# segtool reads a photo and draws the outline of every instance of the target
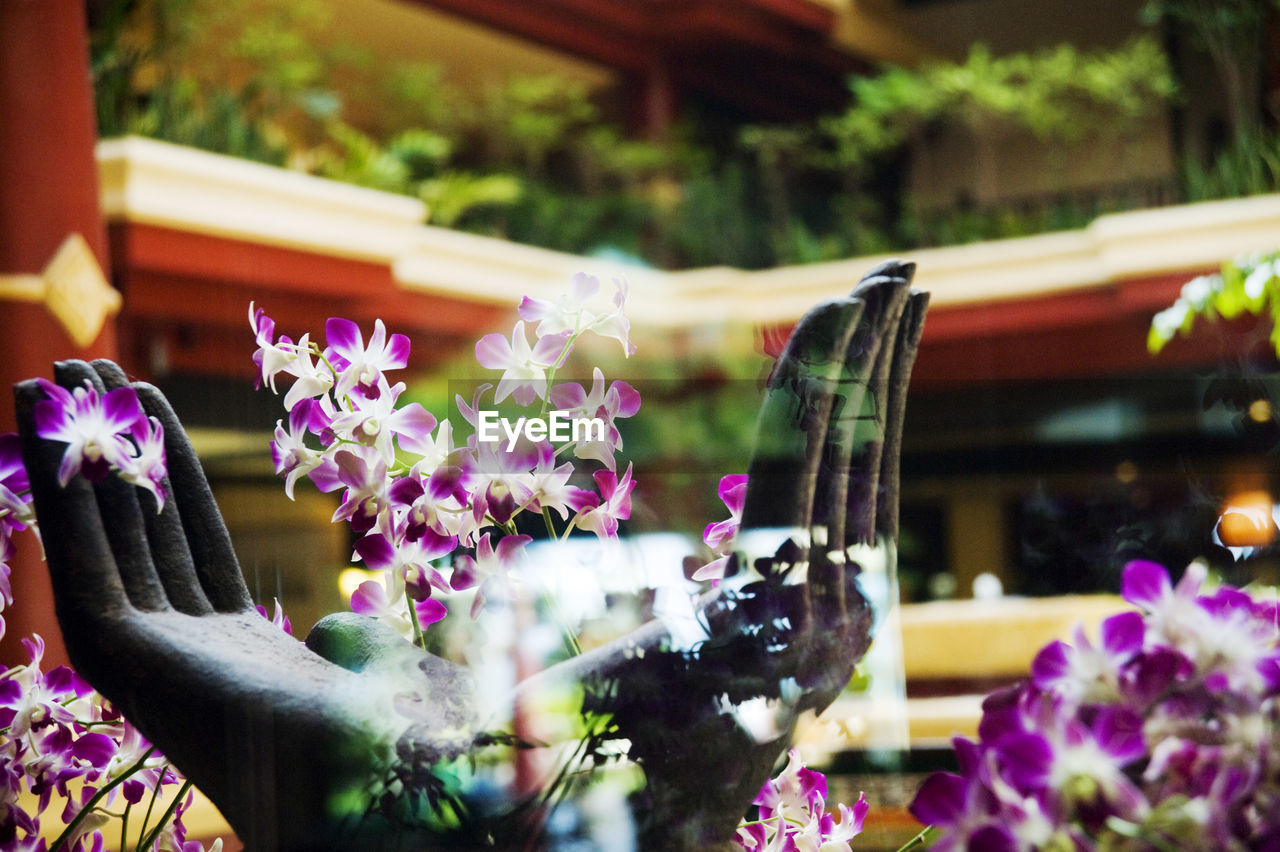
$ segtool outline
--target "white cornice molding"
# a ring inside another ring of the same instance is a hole
[[[573,273],[584,270],[603,278],[626,276],[632,288],[628,311],[635,325],[674,330],[737,323],[787,323],[798,319],[812,304],[846,293],[868,268],[887,257],[876,256],[759,271],[719,267],[673,272],[633,267],[420,224],[426,208],[416,200],[147,139],[133,137],[100,142],[98,149],[104,211],[108,218],[388,264],[401,288],[436,292],[485,304],[514,304],[522,294],[546,297],[561,292]],[[931,292],[934,307],[1024,298],[1099,287],[1126,279],[1207,269],[1244,252],[1280,246],[1280,194],[1102,216],[1082,230],[902,253],[917,264],[916,286]]]
[[[1266,195],[1246,198],[1197,203],[1102,216],[1086,228],[1097,247],[1097,254],[1110,280],[1162,274],[1218,265],[1223,261],[1245,253],[1280,248],[1280,195]]]
[[[1209,202],[1102,216],[1082,230],[903,252],[901,256],[918,264],[914,285],[931,293],[931,306],[938,307],[1034,297],[1101,287],[1127,279],[1181,273],[1194,274],[1244,253],[1280,247],[1280,194]],[[684,296],[708,303],[719,294],[718,304],[735,304],[734,317],[755,322],[798,317],[813,304],[849,289],[868,268],[892,256],[886,255],[752,272],[734,272],[721,281],[706,280],[706,289],[679,287]]]
[[[612,293],[611,278],[626,278],[635,293],[645,292],[646,298],[629,301],[627,314],[638,321],[651,295],[670,296],[664,291],[671,286],[671,274],[647,268],[629,266],[437,227],[423,226],[416,229],[411,242],[393,264],[393,275],[399,285],[408,289],[435,292],[491,304],[517,305],[523,295],[550,298],[564,291],[567,283],[574,274],[584,271],[602,278],[602,290]]]
[[[420,200],[326,180],[287,170],[140,137],[127,137],[99,142],[97,150],[103,212],[109,218],[389,264],[401,255],[427,212]]]

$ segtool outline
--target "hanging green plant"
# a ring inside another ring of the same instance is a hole
[[[1196,277],[1183,286],[1180,295],[1174,304],[1154,315],[1148,337],[1148,349],[1155,355],[1178,334],[1188,335],[1198,318],[1212,321],[1217,319],[1232,320],[1246,313],[1256,316],[1269,316],[1274,325],[1269,339],[1280,356],[1280,250],[1244,256],[1222,264],[1220,272]]]

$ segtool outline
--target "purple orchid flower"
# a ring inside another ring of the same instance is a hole
[[[423,466],[419,464],[410,469],[408,474],[395,480],[388,492],[388,496],[395,504],[406,508],[404,537],[410,541],[416,541],[429,531],[441,536],[449,535],[449,521],[460,514],[466,506],[467,493],[461,468],[453,465],[438,466],[427,476],[423,476]]]
[[[402,444],[409,443],[416,446],[420,439],[415,436],[430,436],[437,426],[437,419],[419,403],[413,403],[397,408],[396,403],[406,386],[402,381],[390,387],[380,375],[377,381],[378,391],[372,395],[364,395],[365,385],[358,386],[347,397],[351,407],[333,418],[328,426],[337,434],[348,436],[356,442],[374,447],[389,465],[395,458],[394,439],[399,436]]]
[[[722,477],[719,486],[719,496],[730,512],[730,518],[710,524],[704,530],[704,541],[718,557],[695,571],[691,578],[698,581],[717,581],[722,579],[730,561],[729,550],[740,526],[747,490],[748,474],[735,474]]]
[[[704,542],[716,552],[720,552],[723,547],[730,543],[736,535],[741,521],[747,490],[748,476],[744,473],[722,477],[719,487],[719,496],[730,512],[730,519],[710,524],[704,530]]]
[[[585,438],[575,443],[574,454],[577,458],[597,460],[613,471],[616,465],[615,455],[623,446],[622,438],[615,424],[615,419],[633,417],[641,406],[640,394],[627,382],[615,381],[606,388],[603,373],[594,367],[591,390],[587,391],[579,383],[566,383],[555,386],[550,392],[550,400],[557,409],[574,418],[600,418],[606,426],[604,440],[589,440]]]
[[[151,492],[157,500],[157,511],[162,510],[164,502],[168,495],[164,482],[167,475],[167,467],[163,425],[154,417],[139,417],[132,426],[130,434],[137,449],[137,456],[127,459],[120,472],[124,480]]]
[[[326,320],[325,331],[328,358],[341,370],[334,388],[336,395],[341,397],[358,387],[365,396],[375,398],[381,391],[379,381],[385,371],[407,367],[410,350],[410,340],[403,334],[393,334],[388,338],[382,319],[375,320],[374,331],[366,347],[358,325],[349,319],[334,317]]]
[[[599,495],[583,490],[569,505],[578,513],[573,523],[579,528],[593,532],[602,540],[616,538],[620,520],[629,519],[631,514],[631,494],[635,486],[632,476],[632,465],[628,466],[620,480],[613,470],[600,470],[593,475]]]
[[[389,571],[384,574],[382,583],[372,579],[361,583],[351,597],[351,610],[359,614],[376,618],[394,627],[407,637],[411,632],[411,627],[406,615],[408,611],[405,606],[404,587],[396,572]],[[411,601],[419,625],[424,626],[441,621],[448,613],[444,604],[434,598],[426,598],[419,601]]]
[[[460,591],[476,587],[475,597],[471,609],[471,618],[477,618],[488,597],[499,587],[506,586],[508,570],[525,546],[533,539],[527,535],[510,535],[502,537],[495,548],[490,541],[490,534],[486,532],[479,538],[474,555],[464,554],[455,557],[450,584],[453,589]]]
[[[336,452],[333,457],[334,473],[341,486],[347,487],[342,502],[332,517],[332,521],[346,520],[356,534],[362,535],[372,530],[392,507],[387,491],[389,486],[386,462],[369,448],[355,446]],[[321,465],[311,472],[313,480],[329,472]]]
[[[289,425],[286,430],[282,421],[278,421],[271,446],[272,459],[277,475],[285,476],[285,492],[289,499],[294,500],[294,489],[299,478],[310,473],[322,464],[324,457],[322,453],[307,446],[305,439],[307,434],[318,434],[329,426],[330,420],[319,403],[312,398],[301,401],[289,411],[288,421]]]
[[[260,368],[254,385],[259,388],[264,384],[276,392],[275,381],[278,374],[284,371],[297,356],[297,351],[290,338],[282,335],[279,339],[275,339],[275,322],[266,314],[265,309],[255,307],[254,302],[249,303],[249,322],[254,333],[257,347],[253,355],[253,362]]]
[[[87,479],[98,481],[106,477],[111,467],[124,468],[132,457],[131,445],[124,436],[130,433],[135,422],[143,417],[136,391],[131,387],[116,388],[101,396],[90,383],[70,391],[41,378],[39,385],[51,398],[35,403],[34,414],[37,434],[43,438],[64,442],[68,445],[59,467],[58,478],[60,485],[65,486],[75,474],[83,472]]]
[[[483,367],[504,371],[495,390],[494,403],[501,403],[509,394],[521,405],[528,406],[536,399],[545,399],[547,392],[547,372],[561,357],[569,338],[568,332],[540,337],[532,348],[528,344],[523,320],[516,322],[509,342],[498,333],[486,335],[475,345],[475,357]]]
[[[399,576],[403,580],[411,598],[415,600],[425,600],[433,587],[446,594],[451,591],[450,585],[433,565],[432,561],[453,551],[457,545],[457,537],[441,535],[428,527],[418,539],[410,540],[404,537],[402,529],[384,527],[372,532],[356,542],[355,553],[370,569],[388,571]]]
[[[575,338],[585,331],[591,331],[601,336],[618,340],[626,356],[634,355],[635,347],[629,340],[630,325],[624,313],[629,286],[625,279],[615,279],[615,292],[612,311],[599,315],[586,308],[599,289],[599,278],[583,273],[576,273],[571,281],[570,292],[550,301],[524,297],[519,307],[520,317],[530,322],[538,322],[537,333],[539,337],[562,334]]]
[[[312,356],[313,348],[308,334],[304,334],[296,345],[296,357],[282,369],[295,377],[295,381],[286,393],[283,402],[286,411],[291,411],[302,400],[326,397],[334,385],[334,374],[322,361],[313,361]]]
[[[569,293],[560,295],[552,301],[535,299],[528,296],[524,296],[517,311],[524,320],[539,323],[536,332],[539,337],[566,334],[572,335],[580,333],[595,317],[586,310],[586,306],[599,290],[599,278],[579,271],[571,278]]]
[[[291,622],[288,616],[284,612],[279,600],[273,598],[273,613],[269,615],[265,606],[260,604],[255,605],[255,610],[264,618],[270,621],[288,635],[293,635]]]
[[[5,537],[8,531],[25,529],[34,519],[30,505],[29,480],[21,455],[20,441],[16,433],[0,434],[0,537]]]
[[[1060,641],[1052,642],[1039,652],[1032,664],[1032,681],[1042,690],[1058,692],[1072,702],[1095,704],[1118,698],[1122,687],[1122,670],[1143,649],[1144,627],[1141,613],[1129,612],[1110,617],[1102,623],[1100,630],[1102,643],[1096,648],[1080,626],[1075,627],[1073,645]]]
[[[538,448],[523,440],[510,452],[495,442],[479,443],[475,451],[460,458],[469,491],[473,517],[478,523],[487,517],[499,524],[505,524],[521,509],[522,499],[529,497],[527,477],[538,461]]]
[[[528,473],[516,479],[516,499],[520,508],[534,511],[553,510],[564,520],[571,512],[570,506],[577,500],[582,489],[568,483],[575,470],[571,461],[556,465],[555,449],[548,443],[535,444],[536,461]]]
[[[853,806],[838,805],[840,819],[826,809],[827,783],[825,775],[804,765],[797,750],[793,748],[788,753],[788,764],[777,777],[767,781],[753,802],[758,808],[759,818],[740,828],[735,838],[736,843],[744,849],[754,852],[771,852],[777,850],[819,850],[826,852],[847,852],[850,848],[849,841],[862,832],[869,805],[863,792]]]
[[[912,814],[939,830],[933,848],[1110,848],[1139,839],[1144,848],[1260,848],[1275,839],[1280,810],[1273,793],[1277,780],[1273,733],[1280,720],[1280,636],[1274,604],[1225,585],[1204,594],[1205,568],[1193,564],[1175,586],[1160,565],[1142,560],[1125,566],[1122,595],[1140,609],[1104,620],[1096,644],[1078,629],[1071,644],[1054,641],[1037,655],[1029,681],[991,695],[984,704],[978,742],[956,741],[960,772],[930,776],[911,805]]]

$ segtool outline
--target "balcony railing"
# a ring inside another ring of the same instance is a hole
[[[1179,182],[1172,178],[1127,181],[1095,185],[1076,189],[1023,195],[991,203],[975,203],[962,200],[948,207],[924,209],[916,212],[907,229],[917,245],[927,247],[951,245],[1083,228],[1101,215],[1167,206],[1179,203],[1183,200]]]

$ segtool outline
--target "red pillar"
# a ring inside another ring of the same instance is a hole
[[[649,141],[660,142],[666,141],[679,112],[679,94],[671,75],[667,58],[657,53],[647,68],[632,80],[631,98],[632,112],[629,123],[632,131]]]
[[[96,256],[100,267],[107,270],[106,235],[99,204],[94,148],[96,137],[85,12],[82,0],[0,0],[0,276],[39,274],[68,236],[79,232]],[[53,360],[115,356],[115,328],[109,319],[95,341],[83,348],[76,346],[46,306],[0,297],[0,313],[5,318],[0,341],[0,432],[15,429],[11,387],[14,382],[36,375],[50,376]],[[48,577],[32,535],[17,535],[18,554],[11,566],[15,606],[3,613],[7,628],[0,659],[13,663],[20,655],[16,640],[35,631],[47,641],[46,667],[67,661],[53,614]]]

